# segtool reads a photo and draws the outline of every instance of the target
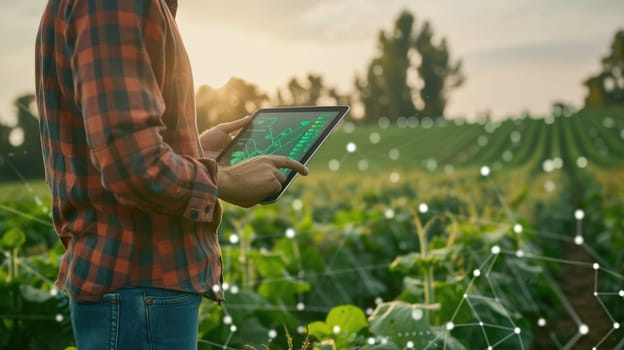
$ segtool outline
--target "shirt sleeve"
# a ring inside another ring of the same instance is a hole
[[[177,154],[162,138],[160,132],[164,127],[162,116],[166,108],[156,75],[151,64],[151,55],[164,55],[165,21],[161,7],[156,0],[76,0],[72,9],[68,37],[68,48],[74,80],[75,100],[81,109],[92,163],[100,171],[102,185],[113,194],[120,203],[149,211],[183,215],[188,219],[196,221],[211,221],[217,200],[217,164],[209,159],[199,159]]]

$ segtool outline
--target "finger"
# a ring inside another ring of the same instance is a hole
[[[281,182],[279,183],[285,183],[287,179],[287,176],[282,172],[278,170],[274,171],[274,174],[277,179]]]
[[[240,129],[244,127],[250,123],[252,119],[251,116],[247,116],[240,119],[230,122],[222,123],[217,126],[227,133],[230,133]]]
[[[279,168],[286,168],[291,169],[297,172],[302,175],[307,175],[309,172],[308,168],[301,163],[290,158],[285,156],[269,156],[273,162],[274,165]]]
[[[282,190],[283,184],[276,179],[278,181],[274,181],[274,188],[272,192],[274,194],[275,194]]]

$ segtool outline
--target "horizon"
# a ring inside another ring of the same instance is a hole
[[[536,0],[518,0],[502,3],[492,0],[467,3],[449,0],[435,2],[399,0],[360,2],[356,0],[316,0],[304,3],[270,0],[260,3],[240,0],[223,3],[213,3],[196,0],[180,1],[177,19],[193,67],[195,86],[207,85],[217,88],[234,76],[256,85],[272,97],[277,88],[283,88],[291,77],[304,78],[309,72],[321,75],[326,85],[338,88],[341,93],[352,92],[354,75],[365,73],[368,64],[376,55],[375,45],[378,31],[390,29],[401,10],[408,10],[416,17],[416,26],[430,20],[437,38],[446,37],[452,58],[462,60],[466,83],[451,92],[445,115],[450,118],[461,116],[471,120],[489,110],[495,121],[526,112],[536,115],[549,114],[553,102],[563,102],[578,108],[582,106],[587,91],[581,82],[600,71],[600,59],[607,54],[616,31],[624,26],[618,13],[624,13],[624,3],[613,0],[583,1],[554,0],[546,3]],[[2,39],[5,52],[0,55],[1,76],[4,82],[11,82],[11,86],[0,89],[0,119],[6,121],[14,116],[13,100],[22,93],[34,92],[34,37],[45,2],[41,0],[26,0],[1,4],[0,27],[6,33],[15,33]]]

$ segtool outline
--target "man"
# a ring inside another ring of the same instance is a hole
[[[37,96],[46,179],[51,191],[53,219],[58,235],[66,248],[56,284],[68,292],[75,338],[79,349],[195,349],[197,345],[198,308],[202,295],[217,301],[223,300],[220,249],[216,232],[221,219],[221,208],[218,198],[246,208],[279,191],[285,178],[279,168],[291,168],[304,175],[308,172],[302,164],[284,157],[258,157],[228,168],[219,167],[213,159],[231,139],[229,134],[248,124],[249,118],[217,126],[198,137],[196,129],[193,81],[189,61],[174,19],[177,5],[176,0],[49,0],[41,21],[36,44],[36,70]]]

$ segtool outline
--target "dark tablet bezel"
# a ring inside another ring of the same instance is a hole
[[[346,105],[338,105],[334,106],[308,106],[282,107],[262,108],[255,111],[252,116],[252,122],[238,133],[224,150],[216,158],[217,163],[221,163],[224,155],[228,153],[232,148],[236,146],[238,139],[244,134],[246,130],[250,128],[257,117],[262,114],[273,113],[277,116],[281,113],[306,112],[335,112],[336,114],[331,121],[325,128],[322,133],[318,135],[315,141],[309,149],[301,158],[296,160],[305,165],[312,157],[331,133],[350,110],[350,106]],[[287,174],[287,179],[278,193],[260,202],[266,204],[272,203],[278,200],[283,194],[298,174],[297,172],[290,170]]]

